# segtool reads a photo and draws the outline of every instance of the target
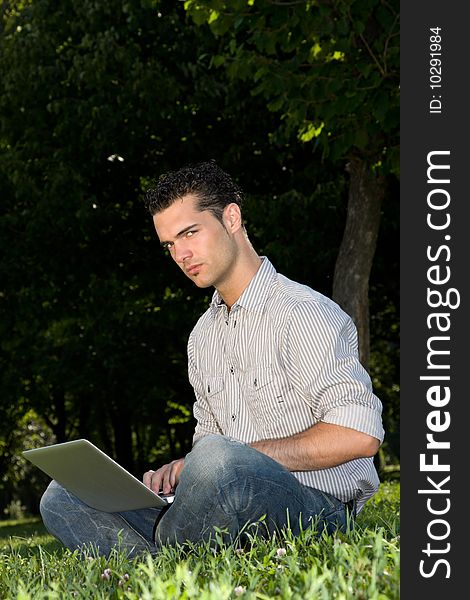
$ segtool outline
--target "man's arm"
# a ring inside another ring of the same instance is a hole
[[[350,318],[336,306],[312,302],[304,302],[297,305],[292,312],[282,345],[282,354],[289,378],[297,392],[311,408],[316,424],[306,430],[282,439],[260,440],[250,445],[256,449],[266,454],[292,471],[306,471],[330,468],[358,458],[373,457],[376,453],[383,438],[383,430],[381,418],[382,405],[373,393],[370,378],[358,360],[357,337],[356,330]]]
[[[375,456],[381,442],[376,438],[353,429],[323,422],[319,422],[311,428],[287,438],[258,441],[250,444],[250,446],[274,459],[291,471],[308,471],[334,467],[354,459]]]

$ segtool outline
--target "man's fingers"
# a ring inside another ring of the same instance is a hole
[[[184,459],[180,459],[173,461],[169,464],[163,466],[156,471],[149,470],[144,474],[143,479],[144,484],[156,493],[163,492],[164,494],[168,494],[174,490],[178,483],[181,472],[184,466]]]
[[[151,478],[151,484],[150,488],[156,493],[160,492],[162,488],[162,483],[164,475],[164,470],[167,466],[165,464],[165,466],[161,468],[154,472]]]
[[[150,470],[143,474],[143,482],[149,489],[151,486],[151,479],[154,472],[153,470]]]
[[[179,481],[180,475],[183,469],[184,465],[184,459],[178,459],[180,460],[173,461],[169,481],[171,489],[175,488]]]
[[[172,491],[175,488],[177,480],[177,476],[175,467],[174,466],[170,473],[169,481],[169,485]]]
[[[167,467],[163,475],[161,486],[163,494],[169,494],[172,490],[173,486],[171,483],[171,478],[173,465],[171,464],[166,466]]]
[[[157,493],[160,492],[162,479],[160,471],[163,469],[159,469],[158,471],[151,470],[146,472],[143,477],[143,482],[148,488]]]

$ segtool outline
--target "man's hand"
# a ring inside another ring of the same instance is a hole
[[[145,473],[143,477],[143,483],[149,488],[156,493],[170,494],[175,489],[178,484],[181,473],[184,467],[184,458],[175,460],[168,464],[161,467],[156,471],[150,470]]]

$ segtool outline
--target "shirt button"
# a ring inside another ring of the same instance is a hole
[[[234,373],[234,369],[232,365],[230,368],[230,373],[233,374]]]
[[[232,417],[233,422],[236,418],[236,415],[233,414]]]

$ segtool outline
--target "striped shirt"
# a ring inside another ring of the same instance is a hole
[[[350,317],[333,301],[308,287],[292,281],[277,272],[266,257],[248,286],[229,311],[216,290],[210,306],[199,319],[190,336],[188,344],[189,379],[195,391],[194,415],[197,422],[193,442],[208,434],[221,434],[248,443],[265,439],[284,438],[308,429],[319,421],[352,428],[383,440],[384,433],[381,418],[382,404],[373,393],[370,378],[359,362],[356,329]],[[378,490],[379,480],[371,458],[360,458],[329,469],[292,472],[302,484],[325,491],[345,502],[356,498],[358,510]]]

